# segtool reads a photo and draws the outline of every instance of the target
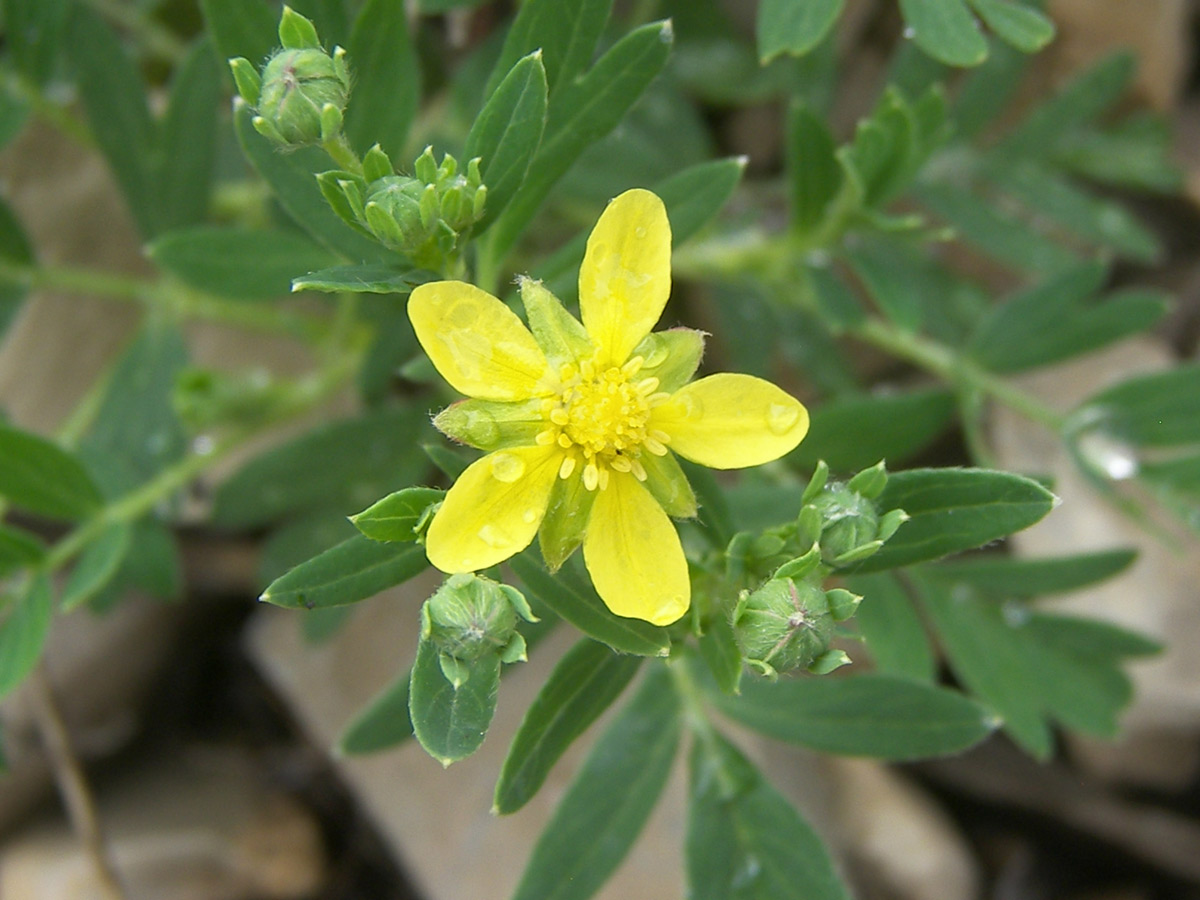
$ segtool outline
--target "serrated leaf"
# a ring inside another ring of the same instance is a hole
[[[590,63],[612,7],[612,0],[528,0],[522,6],[509,31],[484,93],[489,98],[519,60],[539,49],[543,51],[547,84],[552,91],[560,84],[570,84]]]
[[[536,213],[552,187],[588,146],[612,130],[666,63],[673,37],[669,23],[658,22],[642,26],[624,37],[599,59],[587,74],[567,84],[552,98],[544,137],[520,191],[490,230],[490,253],[496,260],[508,251]]]
[[[558,575],[551,575],[527,552],[514,556],[508,563],[528,590],[557,615],[573,624],[587,635],[619,652],[642,656],[665,656],[671,646],[666,629],[638,620],[616,616],[607,609],[597,594],[588,586],[569,583],[561,570]]]
[[[17,569],[35,564],[41,560],[45,553],[44,544],[33,535],[20,529],[0,523],[0,578]]]
[[[416,443],[429,424],[423,409],[391,409],[330,423],[253,459],[216,490],[212,520],[221,527],[252,528],[304,510],[337,510],[349,516],[376,498],[421,479],[428,466]]]
[[[278,18],[262,0],[200,0],[208,31],[213,37],[220,62],[237,57],[245,57],[256,66],[262,65],[272,50],[278,46],[277,28]]]
[[[679,699],[664,668],[658,665],[648,673],[639,691],[600,737],[536,843],[512,900],[583,900],[593,895],[619,864],[635,841],[662,791],[678,745],[681,724]]]
[[[1077,420],[1102,431],[1113,439],[1141,447],[1165,447],[1200,443],[1200,364],[1190,363],[1168,370],[1129,379],[1090,397],[1074,415]]]
[[[276,299],[292,292],[292,281],[298,274],[322,268],[337,261],[333,253],[299,233],[276,230],[268,231],[216,226],[199,226],[169,232],[150,244],[146,251],[155,262],[192,287],[224,297],[248,300]]]
[[[409,694],[409,710],[414,733],[424,749],[445,766],[471,755],[482,744],[494,713],[498,690],[501,664],[498,654],[490,653],[472,661],[458,661],[469,674],[456,689],[446,678],[439,662],[439,650],[430,640],[421,639],[411,674]]]
[[[900,8],[912,40],[925,52],[939,61],[952,66],[973,66],[981,64],[987,58],[988,46],[964,0],[900,0]]]
[[[733,745],[717,734],[710,740],[695,740],[691,751],[686,855],[689,899],[694,900],[777,900],[784,897],[802,897],[806,900],[850,900],[850,895],[838,877],[828,853],[819,836]]]
[[[393,160],[404,151],[406,138],[420,99],[421,72],[408,29],[405,5],[394,0],[366,0],[355,21],[348,48],[348,59],[355,77],[354,88],[345,115],[345,133],[353,146],[361,155],[377,142]]]
[[[1134,549],[1115,550],[1047,558],[1022,558],[1003,556],[980,557],[942,563],[923,570],[931,577],[952,583],[966,583],[983,593],[996,598],[1026,598],[1073,591],[1104,580],[1127,569],[1138,555]]]
[[[139,73],[114,32],[99,16],[86,7],[77,4],[73,7],[67,32],[67,44],[74,69],[76,85],[93,137],[111,169],[142,235],[151,238],[161,229],[157,200],[151,176],[151,150],[155,142],[155,127],[147,103],[145,86]]]
[[[171,84],[169,105],[161,124],[158,140],[159,149],[153,178],[156,191],[159,230],[164,231],[201,222],[207,217],[217,150],[218,122],[218,106],[222,99],[220,74],[212,55],[212,47],[208,39],[202,39],[193,46],[178,68]]]
[[[481,232],[501,213],[519,189],[540,144],[545,126],[548,97],[547,79],[541,52],[534,52],[518,61],[493,92],[475,120],[465,142],[463,159],[481,158],[480,170],[488,191],[484,216],[475,227]]]
[[[19,595],[0,607],[0,669],[0,698],[4,697],[19,685],[38,662],[49,630],[53,615],[53,599],[51,586],[47,575],[38,574],[24,588]]]
[[[757,20],[757,42],[760,61],[765,64],[777,56],[785,53],[797,56],[803,56],[812,50],[828,35],[841,13],[844,5],[844,0],[763,0],[759,8]]]
[[[294,568],[271,583],[259,599],[281,607],[310,609],[354,603],[366,599],[416,576],[429,567],[424,548],[419,545],[381,543],[356,535]]]
[[[334,266],[294,277],[291,282],[292,291],[312,290],[332,293],[351,292],[407,295],[415,287],[430,279],[431,273],[408,266],[379,263],[369,264]]]
[[[540,788],[553,766],[567,749],[617,698],[635,675],[642,662],[641,657],[617,655],[607,646],[584,638],[560,659],[528,709],[508,751],[495,790],[493,811],[500,814],[510,814],[521,808]]]
[[[877,500],[880,510],[903,509],[910,517],[876,554],[854,567],[856,572],[871,572],[939,558],[960,551],[980,546],[1030,526],[1046,515],[1058,501],[1053,494],[1037,482],[1012,473],[978,469],[916,469],[891,474],[886,487]]]
[[[283,153],[254,129],[251,123],[254,114],[245,103],[235,98],[234,120],[235,130],[244,153],[254,168],[272,188],[273,195],[297,224],[328,249],[349,261],[403,263],[400,257],[368,238],[351,229],[330,207],[323,196],[314,175],[330,168],[329,158],[319,149],[308,147]]]
[[[714,693],[710,698],[724,714],[768,736],[831,753],[904,760],[961,752],[986,737],[997,724],[984,708],[956,691],[882,673],[838,677],[808,676],[771,682],[759,679],[745,680],[738,698]]]
[[[85,469],[76,458],[52,442],[31,433],[0,424],[0,495],[16,506],[38,514],[61,519],[75,519],[85,517],[101,506],[101,496]]]
[[[1045,47],[1056,36],[1053,22],[1037,9],[1009,0],[969,0],[970,4],[992,31],[1005,42],[1025,53],[1036,53]]]
[[[444,490],[434,488],[410,487],[393,493],[373,504],[365,510],[351,517],[351,521],[362,534],[375,541],[394,542],[415,541],[417,537],[414,529],[430,506],[441,501],[445,494]]]
[[[63,589],[60,601],[60,610],[65,613],[90,600],[112,580],[131,547],[132,528],[124,522],[108,526],[81,554]]]
[[[409,699],[411,672],[406,671],[369,700],[367,706],[352,719],[339,740],[338,747],[341,752],[348,755],[363,755],[377,752],[395,747],[413,736],[413,727],[409,711]]]
[[[932,682],[936,674],[936,661],[921,619],[912,601],[895,578],[887,573],[851,577],[847,582],[847,588],[864,597],[854,617],[877,669],[885,674],[907,677],[924,682]]]
[[[804,469],[810,469],[823,458],[834,472],[853,472],[885,459],[894,464],[902,462],[926,446],[946,430],[955,412],[954,397],[950,391],[939,388],[928,388],[897,394],[882,394],[878,396],[852,396],[829,401],[812,409],[809,434],[789,459]]]

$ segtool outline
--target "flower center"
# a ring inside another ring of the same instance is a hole
[[[643,364],[642,357],[634,357],[620,367],[597,368],[592,361],[585,361],[578,366],[564,365],[560,371],[561,390],[545,401],[543,407],[549,427],[537,436],[538,442],[545,445],[553,443],[566,451],[559,472],[561,478],[568,478],[578,464],[583,466],[583,481],[589,491],[607,487],[610,470],[633,473],[639,480],[645,480],[646,472],[639,459],[643,449],[660,456],[666,453],[667,435],[650,425],[651,409],[670,395],[656,391],[660,382],[654,377],[636,379]]]

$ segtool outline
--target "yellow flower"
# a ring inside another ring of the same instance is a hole
[[[747,375],[717,374],[689,383],[703,352],[703,333],[684,328],[651,334],[670,295],[670,227],[662,200],[647,190],[631,190],[612,200],[590,235],[579,279],[581,323],[539,282],[523,279],[520,289],[530,328],[504,303],[470,284],[448,281],[424,284],[413,291],[407,308],[418,339],[436,368],[454,388],[469,397],[438,414],[434,423],[452,438],[490,452],[462,472],[433,519],[425,539],[431,564],[448,573],[472,572],[495,565],[527,547],[539,533],[543,557],[555,569],[580,545],[595,587],[611,612],[665,626],[682,616],[690,603],[690,579],[679,537],[670,519],[696,515],[696,500],[674,454],[713,468],[730,469],[762,464],[793,450],[808,430],[808,414],[801,403],[771,383]]]

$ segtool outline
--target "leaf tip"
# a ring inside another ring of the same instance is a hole
[[[673,20],[670,18],[662,20],[660,27],[660,39],[667,44],[672,44],[674,39],[674,31]]]

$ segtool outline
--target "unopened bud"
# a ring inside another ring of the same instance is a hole
[[[834,621],[825,592],[815,585],[786,578],[771,579],[754,592],[744,593],[735,610],[733,624],[736,637],[747,663],[767,675],[809,667],[828,651],[834,628]]]
[[[350,79],[341,51],[337,48],[333,57],[318,47],[280,50],[268,62],[262,72],[255,127],[266,136],[278,142],[294,146],[310,144],[329,139],[325,132],[335,124],[340,130],[340,121],[350,95]]]
[[[477,659],[490,652],[498,653],[507,661],[510,656],[521,657],[524,645],[516,629],[518,616],[534,620],[523,596],[514,588],[471,574],[452,574],[423,607],[423,636],[433,641],[441,653],[450,657],[468,661]]]

